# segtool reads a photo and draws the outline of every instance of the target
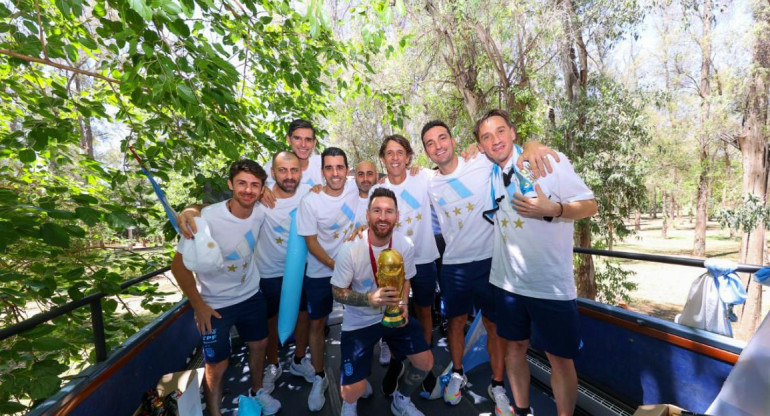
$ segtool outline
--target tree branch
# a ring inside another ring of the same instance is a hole
[[[57,63],[47,58],[43,59],[18,53],[14,51],[0,48],[0,54],[6,55],[15,58],[30,62],[32,62],[54,67],[60,69],[77,73],[100,79],[112,83],[122,84],[119,80],[93,72],[84,70],[70,66]]]
[[[47,48],[45,40],[43,28],[41,18],[41,13],[39,4],[39,0],[35,0],[35,6],[37,14],[39,36],[42,47],[42,51],[46,60],[48,60],[49,56],[47,52]]]

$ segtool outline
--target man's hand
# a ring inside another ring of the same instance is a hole
[[[186,207],[177,217],[176,220],[181,232],[185,238],[189,239],[193,239],[196,232],[197,234],[197,228],[194,219],[196,217],[200,217],[201,213],[199,208],[195,206]]]
[[[535,185],[535,190],[537,194],[537,198],[530,198],[526,197],[520,193],[516,193],[513,195],[512,202],[517,212],[522,216],[534,218],[551,217],[557,217],[560,213],[560,208],[558,203],[549,200],[547,196],[542,191],[539,185]]]
[[[374,292],[369,295],[369,301],[370,305],[374,307],[389,306],[394,306],[398,305],[401,300],[400,294],[398,290],[394,287],[387,286],[379,288]]]
[[[271,209],[275,208],[276,198],[274,194],[271,189],[265,187],[260,197],[259,202],[264,205]]]
[[[213,328],[211,322],[212,317],[219,319],[221,319],[221,315],[207,304],[204,304],[198,307],[194,307],[194,314],[197,327],[200,333],[203,335],[211,333]]]
[[[349,242],[358,239],[363,238],[363,233],[368,229],[368,225],[366,224],[362,224],[357,227],[353,230],[351,232],[345,240]]]
[[[529,162],[530,168],[533,173],[535,178],[544,177],[553,172],[553,170],[547,157],[548,155],[552,156],[557,163],[561,160],[560,159],[557,153],[548,147],[538,142],[527,142],[523,147],[523,151],[517,161],[517,166],[520,170],[524,168],[524,161]]]
[[[403,302],[399,303],[399,308],[401,312],[401,316],[405,319],[403,324],[398,326],[398,328],[403,327],[407,325],[409,321],[409,316],[408,305],[407,303],[402,301]]]
[[[479,151],[478,145],[474,143],[470,143],[462,152],[461,150],[460,156],[466,161],[468,161],[475,158],[480,152]]]

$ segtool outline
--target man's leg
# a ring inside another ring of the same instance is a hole
[[[577,391],[577,385],[578,385],[576,372],[573,360],[566,358],[557,356],[547,352],[546,354],[552,369],[551,382],[557,409],[558,416],[572,416],[576,405]]]
[[[523,409],[529,408],[530,404],[529,392],[530,386],[530,374],[529,365],[526,356],[527,350],[529,343],[528,339],[523,341],[508,341],[507,344],[505,359],[505,365],[509,381],[514,398],[515,407]]]
[[[482,321],[487,333],[487,347],[490,358],[490,363],[492,370],[492,380],[502,383],[505,370],[505,350],[506,342],[497,335],[497,329],[496,324],[482,315]]]
[[[413,300],[416,317],[422,328],[426,343],[430,346],[432,343],[432,331],[433,325],[431,309],[435,298],[437,271],[435,262],[416,265],[417,274],[410,280],[410,284],[413,295]]]
[[[367,381],[368,380],[364,379],[359,381],[352,384],[346,385],[341,385],[341,393],[342,399],[346,402],[351,404],[356,403],[359,398],[363,396],[366,390]]]
[[[219,362],[211,364],[207,363],[204,366],[204,394],[207,405],[207,410],[211,416],[221,416],[220,410],[220,406],[222,399],[222,384],[223,376],[228,366],[228,358]]]
[[[277,365],[279,364],[278,357],[278,344],[277,321],[277,315],[268,319],[268,336],[267,341],[266,348],[267,364]]]
[[[324,371],[324,358],[325,340],[324,329],[326,325],[326,318],[325,316],[319,319],[310,319],[309,341],[312,364],[317,374]]]
[[[263,374],[265,363],[264,359],[266,352],[269,337],[258,341],[246,342],[249,349],[249,355],[248,360],[251,377],[251,384],[252,392],[257,392],[262,388]]]
[[[462,359],[464,351],[464,328],[467,321],[468,314],[463,314],[449,318],[447,342],[449,347],[451,360],[455,369],[462,369]]]
[[[423,334],[428,345],[431,345],[432,341],[432,317],[431,306],[423,306],[415,304],[414,307],[418,320],[423,329]]]
[[[295,350],[294,355],[297,359],[301,359],[305,357],[309,342],[310,319],[307,311],[299,311],[294,333],[295,341]]]

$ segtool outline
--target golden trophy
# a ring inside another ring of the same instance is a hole
[[[403,258],[399,252],[389,248],[384,250],[378,255],[377,262],[377,281],[379,287],[395,287],[398,291],[399,298],[403,298],[403,290],[405,279],[405,274]],[[387,327],[397,327],[404,324],[405,320],[401,313],[400,306],[387,306],[384,313],[382,324]]]

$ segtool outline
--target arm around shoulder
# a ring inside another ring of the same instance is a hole
[[[598,210],[598,206],[595,199],[590,199],[588,200],[584,200],[565,203],[562,203],[562,214],[558,216],[566,219],[577,220],[588,218],[596,214]]]

